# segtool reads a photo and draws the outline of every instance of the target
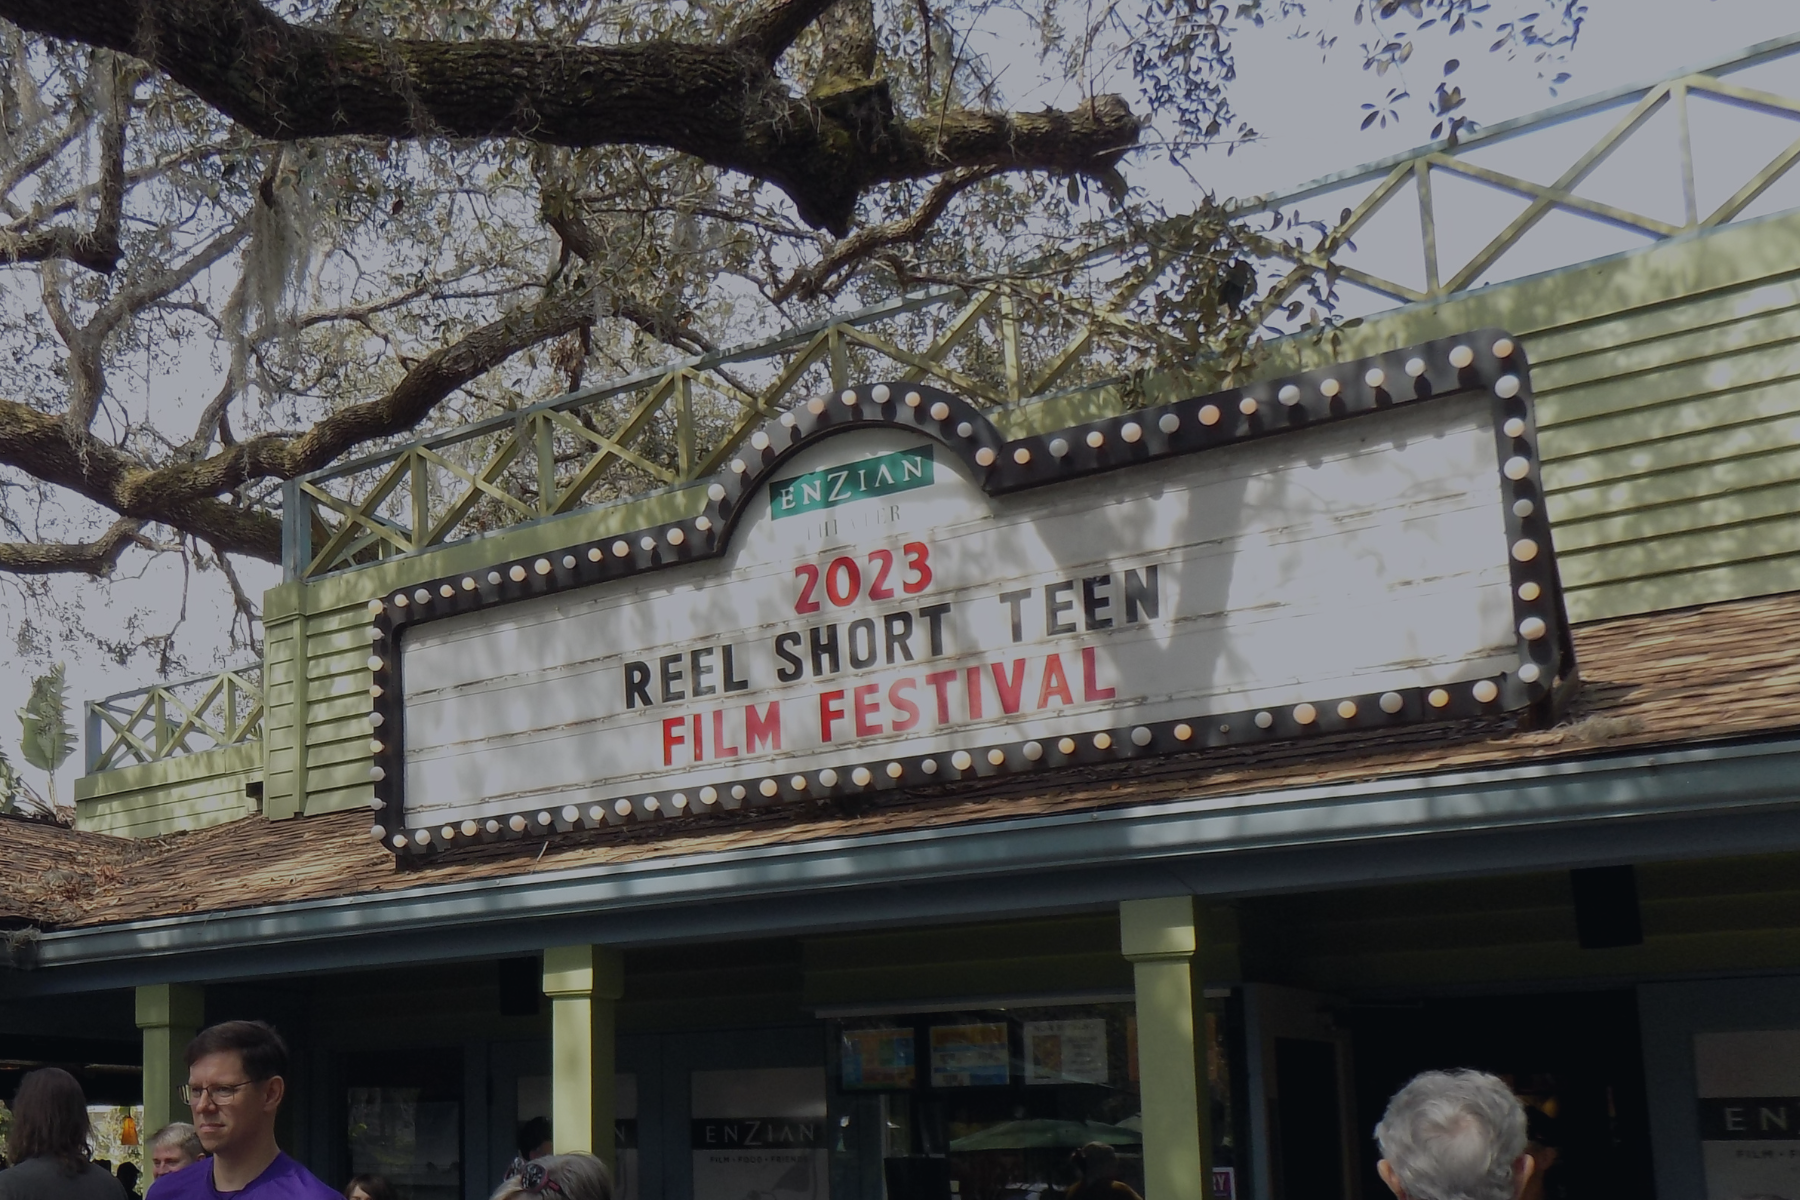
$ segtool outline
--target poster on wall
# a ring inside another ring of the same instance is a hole
[[[840,1052],[841,1085],[845,1090],[911,1088],[916,1080],[914,1033],[911,1028],[876,1028],[843,1031]]]
[[[1695,1063],[1703,1157],[1708,1200],[1800,1200],[1800,1029],[1696,1034]]]
[[[753,1070],[697,1071],[692,1074],[693,1200],[827,1200],[829,1173],[826,1152],[826,1079],[820,1068],[776,1068]]]
[[[1007,1027],[1003,1022],[933,1027],[930,1031],[930,1081],[932,1087],[957,1087],[1003,1085],[1010,1081],[1010,1057]]]
[[[1028,1022],[1023,1025],[1025,1057],[1025,1081],[1027,1085],[1071,1083],[1109,1084],[1106,1021],[1102,1018],[1082,1019]]]

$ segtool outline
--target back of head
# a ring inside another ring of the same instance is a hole
[[[288,1051],[285,1043],[272,1025],[260,1020],[232,1020],[205,1028],[187,1045],[185,1060],[190,1068],[200,1059],[213,1054],[231,1052],[239,1055],[248,1080],[263,1080],[286,1075],[288,1070]]]
[[[1464,1070],[1448,1072],[1427,1072],[1416,1077],[1393,1096],[1375,1133],[1380,1149],[1410,1200],[1514,1200],[1514,1164],[1526,1147],[1526,1119],[1523,1107],[1501,1080],[1484,1072]]]
[[[551,1141],[552,1128],[548,1119],[542,1116],[535,1116],[521,1123],[516,1130],[516,1144],[520,1159],[530,1160],[544,1143]]]
[[[369,1200],[397,1200],[395,1188],[380,1174],[360,1174],[351,1178],[345,1186],[343,1194],[347,1199],[353,1197],[359,1192]]]
[[[520,1165],[493,1194],[490,1200],[512,1200],[516,1197],[560,1197],[564,1200],[611,1200],[612,1192],[610,1177],[603,1162],[591,1154],[573,1153],[547,1156]]]
[[[60,1068],[48,1067],[25,1074],[13,1103],[13,1118],[7,1144],[7,1157],[14,1165],[32,1158],[47,1157],[59,1160],[67,1174],[78,1174],[89,1157],[89,1124],[85,1096],[76,1078]]]
[[[1075,1156],[1083,1179],[1089,1181],[1110,1181],[1116,1177],[1118,1169],[1117,1152],[1107,1143],[1093,1142],[1080,1147]]]

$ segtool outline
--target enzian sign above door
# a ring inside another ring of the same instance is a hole
[[[993,775],[1494,713],[1541,701],[1572,665],[1543,504],[1525,359],[1513,338],[1490,330],[1037,436],[1007,440],[971,405],[927,386],[885,382],[815,399],[754,432],[691,519],[410,587],[371,603],[377,837],[397,851],[429,850],[473,840],[834,797]]]

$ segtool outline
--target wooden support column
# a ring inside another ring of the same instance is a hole
[[[618,951],[598,946],[580,945],[548,948],[544,954],[543,989],[552,1002],[552,1136],[555,1153],[588,1152],[602,1158],[615,1173],[615,1055],[616,1009],[623,987],[622,961]]]
[[[186,1048],[204,1022],[204,990],[198,986],[179,984],[160,984],[136,987],[136,1022],[143,1035],[143,1063],[144,1139],[174,1120],[189,1120],[190,1110],[177,1093],[187,1081]]]
[[[1199,937],[1193,896],[1120,902],[1121,952],[1134,966],[1146,1200],[1206,1200],[1210,1193],[1210,1134],[1204,1034],[1204,987],[1195,975]]]

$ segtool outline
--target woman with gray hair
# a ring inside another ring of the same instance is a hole
[[[547,1156],[516,1164],[490,1200],[513,1200],[517,1197],[546,1197],[563,1200],[612,1200],[612,1187],[606,1165],[594,1155],[581,1153]]]
[[[1393,1096],[1375,1133],[1382,1156],[1377,1172],[1399,1200],[1519,1200],[1537,1164],[1525,1151],[1527,1130],[1526,1111],[1508,1087],[1493,1075],[1471,1070],[1420,1073]]]

